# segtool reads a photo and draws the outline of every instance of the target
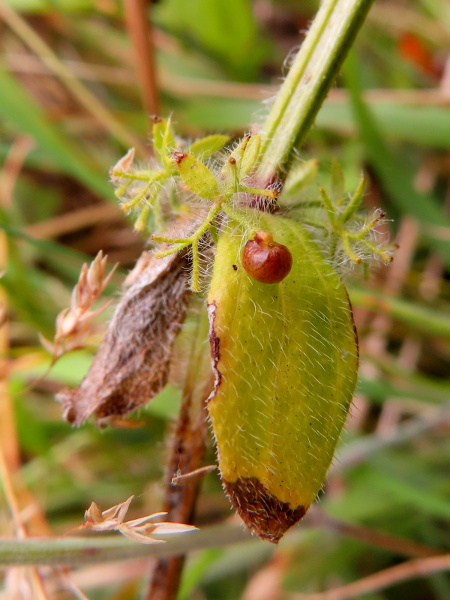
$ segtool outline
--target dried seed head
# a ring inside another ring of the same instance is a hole
[[[90,266],[83,264],[78,282],[72,292],[70,308],[63,309],[59,314],[56,321],[56,331],[53,343],[40,336],[42,345],[52,354],[54,362],[66,352],[82,347],[85,340],[96,332],[96,327],[94,323],[95,318],[106,310],[111,304],[111,300],[95,310],[92,309],[94,303],[106,287],[115,271],[117,263],[107,276],[105,275],[107,263],[107,257],[100,251]]]
[[[285,246],[274,241],[270,232],[263,230],[259,230],[255,235],[253,240],[249,240],[245,245],[242,257],[242,263],[245,270],[250,277],[260,282],[270,284],[278,283],[284,279],[290,272],[292,265],[292,256],[290,250]]]

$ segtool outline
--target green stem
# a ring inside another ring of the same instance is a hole
[[[188,551],[199,549],[223,546],[251,540],[250,534],[242,529],[241,525],[231,526],[227,524],[170,536],[164,544],[139,544],[119,535],[92,537],[70,537],[53,539],[45,538],[32,538],[25,540],[0,540],[0,563],[2,567],[9,566],[40,565],[88,565],[94,562],[107,562],[113,560],[135,559],[140,557],[163,556],[182,554]]]
[[[313,123],[315,117],[324,100],[351,45],[364,20],[373,0],[324,0],[279,92],[263,127],[265,135],[262,149],[263,155],[256,178],[259,184],[272,180],[281,171],[285,172],[292,158],[292,149],[301,144]]]

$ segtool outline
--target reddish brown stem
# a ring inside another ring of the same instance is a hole
[[[185,406],[182,410],[177,425],[166,483],[163,510],[168,512],[167,520],[189,524],[193,522],[196,501],[201,481],[192,481],[183,486],[170,484],[172,476],[178,472],[187,473],[201,466],[204,454],[206,421],[204,410],[196,423],[191,423],[189,415],[189,407]],[[147,600],[170,600],[176,597],[184,563],[184,555],[159,559],[154,567],[151,585],[147,596]]]
[[[127,27],[130,39],[133,45],[136,67],[140,83],[144,108],[150,114],[159,114],[159,99],[153,48],[152,39],[152,27],[151,22],[148,16],[147,8],[150,3],[145,0],[125,0],[125,11]]]
[[[174,435],[171,441],[169,458],[165,481],[165,490],[163,508],[168,514],[167,520],[189,524],[193,523],[196,501],[201,482],[200,479],[195,478],[182,485],[172,485],[172,478],[177,475],[189,473],[202,466],[205,452],[207,430],[206,411],[205,404],[213,385],[213,379],[210,367],[209,353],[205,352],[205,345],[198,341],[205,332],[202,326],[205,316],[200,315],[199,326],[191,348],[191,358],[189,362],[183,392],[182,404]],[[173,556],[166,558],[160,558],[153,569],[152,578],[146,600],[171,600],[176,598],[184,563],[184,556]]]

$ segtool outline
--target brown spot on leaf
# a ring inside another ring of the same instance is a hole
[[[359,349],[359,338],[357,329],[354,317],[353,307],[348,293],[347,289],[344,288],[348,303],[350,312],[351,323],[352,323],[355,340],[356,350],[356,369],[358,369],[359,365],[359,360],[360,356]]]
[[[234,507],[250,531],[257,534],[261,538],[276,544],[286,531],[303,517],[309,507],[301,506],[292,509],[289,504],[281,501],[275,496],[255,477],[239,478],[234,482],[223,481],[224,487]]]
[[[215,329],[215,321],[217,306],[215,302],[207,305],[209,324],[209,331],[210,349],[212,365],[212,369],[214,374],[214,386],[212,391],[207,400],[207,403],[214,398],[220,385],[222,380],[222,376],[217,366],[220,359],[220,339],[217,335]]]

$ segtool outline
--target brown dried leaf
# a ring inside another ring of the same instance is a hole
[[[61,392],[56,398],[62,402],[64,418],[72,424],[79,425],[93,414],[97,420],[124,415],[150,401],[167,383],[169,365],[173,344],[185,316],[189,296],[188,279],[184,256],[179,253],[160,259],[152,257],[149,261],[147,252],[144,266],[130,287],[126,290],[115,311],[102,346],[97,354],[87,375],[79,387]]]
[[[187,525],[179,523],[168,522],[152,523],[147,522],[141,525],[139,523],[141,522],[160,515],[151,515],[145,518],[126,522],[121,525],[118,529],[122,534],[132,539],[141,543],[159,543],[165,541],[151,537],[152,535],[169,535],[182,533],[196,530],[196,526]]]
[[[120,183],[121,175],[117,173],[126,173],[130,172],[135,156],[135,149],[131,147],[125,155],[111,168],[110,172],[111,182],[115,184]]]
[[[104,511],[93,501],[85,513],[85,521],[84,528],[100,531],[113,530],[118,528],[123,522],[132,500],[134,496],[130,496],[127,500]]]

